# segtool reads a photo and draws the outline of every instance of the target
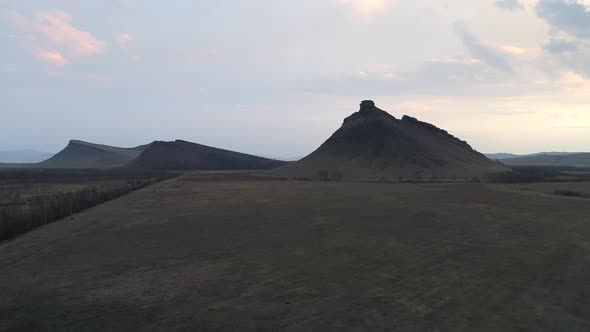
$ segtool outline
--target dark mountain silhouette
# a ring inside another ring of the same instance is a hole
[[[359,111],[346,118],[342,126],[323,144],[313,153],[299,161],[273,171],[275,175],[294,177],[323,177],[328,173],[351,180],[385,180],[432,178],[445,179],[460,178],[467,179],[492,173],[507,171],[506,167],[489,159],[471,148],[467,143],[432,125],[405,115],[401,120],[376,107],[372,101],[363,101]]]
[[[503,163],[510,166],[556,166],[579,167],[590,167],[590,153],[566,153],[562,154],[542,154],[526,156],[514,158],[510,158],[499,160]]]
[[[156,141],[151,144],[135,159],[129,165],[130,167],[163,170],[161,169],[174,170],[267,170],[282,166],[286,164],[284,161],[274,160],[198,144],[179,140],[171,142]]]
[[[76,140],[71,140],[67,146],[61,151],[52,157],[42,162],[31,165],[32,167],[49,168],[113,168],[125,166],[140,154],[146,147],[146,145],[130,148],[123,148],[97,144]]]
[[[0,163],[0,168],[85,168],[104,169],[124,167],[146,169],[169,170],[267,170],[285,165],[284,161],[270,159],[216,148],[180,140],[170,142],[156,141],[152,143],[132,148],[123,148],[97,144],[72,139],[64,149],[47,160],[37,163]]]

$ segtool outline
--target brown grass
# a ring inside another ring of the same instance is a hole
[[[151,186],[77,215],[74,222],[54,223],[0,246],[0,286],[0,330],[21,331],[163,331],[370,331],[590,331],[590,204],[585,200],[522,192],[510,186],[474,184],[387,184],[262,181],[249,177],[227,181],[214,177],[207,181],[198,180],[199,175],[188,175]]]

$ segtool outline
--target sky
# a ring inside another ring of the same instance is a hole
[[[590,151],[590,0],[173,0],[0,0],[0,151],[29,148],[56,153],[72,138],[127,148],[152,141],[180,139],[253,154],[279,158],[301,157],[313,151],[341,125],[343,118],[358,110],[359,101],[368,99],[398,118],[407,114],[440,127],[465,140],[480,152]]]

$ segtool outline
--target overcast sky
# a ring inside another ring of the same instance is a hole
[[[28,148],[58,152],[71,138],[120,146],[135,146],[154,140],[181,139],[265,156],[282,157],[301,156],[312,151],[340,126],[344,117],[357,110],[361,99],[370,99],[399,119],[405,113],[448,130],[484,152],[590,151],[590,0],[197,0],[0,0],[0,150]]]

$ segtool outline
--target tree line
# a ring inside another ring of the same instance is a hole
[[[54,193],[46,195],[38,195],[24,199],[19,198],[23,195],[11,195],[16,200],[0,206],[0,241],[8,240],[41,226],[51,223],[107,201],[120,197],[136,190],[140,189],[164,179],[164,177],[155,177],[157,178],[135,179],[130,179],[125,181],[119,185],[111,186],[104,186],[92,185],[88,187],[77,191]]]

